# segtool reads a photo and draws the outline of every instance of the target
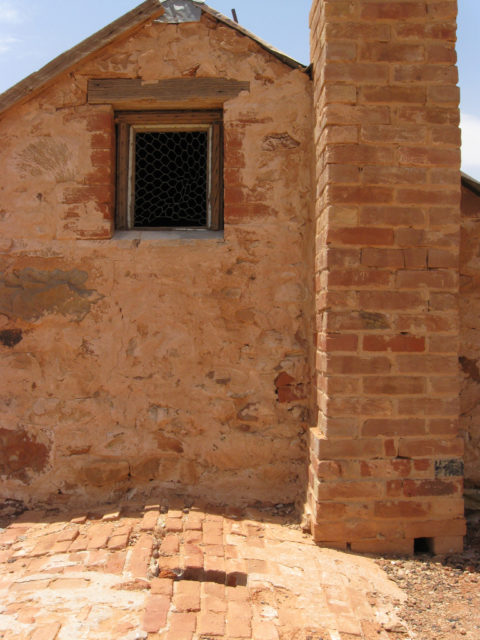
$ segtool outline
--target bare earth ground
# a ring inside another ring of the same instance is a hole
[[[480,640],[480,511],[467,511],[468,532],[464,553],[455,555],[433,556],[429,554],[418,555],[413,558],[403,558],[393,559],[383,558],[377,559],[377,563],[408,597],[404,603],[397,602],[395,608],[397,615],[405,622],[408,632],[390,633],[391,640],[454,640],[458,639],[473,640]]]
[[[68,514],[48,506],[44,511],[22,513],[22,507],[13,503],[0,505],[0,640],[9,640],[289,640],[480,640],[480,511],[468,512],[469,533],[464,554],[444,556],[418,555],[412,558],[365,557],[317,547],[295,521],[289,505],[240,511],[200,505],[150,503],[99,508],[92,512]]]

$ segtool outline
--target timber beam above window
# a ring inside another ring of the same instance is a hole
[[[237,96],[241,91],[249,91],[251,84],[247,81],[241,81],[224,78],[177,78],[161,80],[156,83],[142,83],[142,79],[130,79],[117,78],[113,79],[90,79],[88,83],[88,103],[93,104],[113,104],[119,107],[132,103],[139,104],[171,104],[188,103],[192,105],[197,104],[222,104],[226,101]]]

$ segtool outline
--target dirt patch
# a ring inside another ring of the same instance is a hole
[[[406,603],[397,605],[397,614],[406,624],[410,633],[390,631],[389,636],[390,640],[451,640],[463,638],[467,640],[477,640],[480,636],[480,511],[467,512],[468,532],[464,553],[435,556],[426,553],[417,555],[413,558],[382,558],[376,561],[388,575],[407,595]]]

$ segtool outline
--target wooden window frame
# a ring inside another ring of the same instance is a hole
[[[117,112],[115,118],[117,129],[116,220],[116,229],[143,231],[149,230],[196,229],[219,230],[223,228],[223,114],[221,110],[182,111],[129,111]],[[207,188],[208,192],[206,217],[207,223],[205,227],[134,227],[134,157],[134,135],[136,131],[173,131],[208,131]]]

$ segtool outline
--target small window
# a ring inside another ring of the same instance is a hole
[[[117,130],[117,175],[116,228],[144,230],[161,229],[206,229],[217,230],[222,228],[223,168],[222,113],[218,111],[178,111],[174,112],[121,112],[116,114]]]

